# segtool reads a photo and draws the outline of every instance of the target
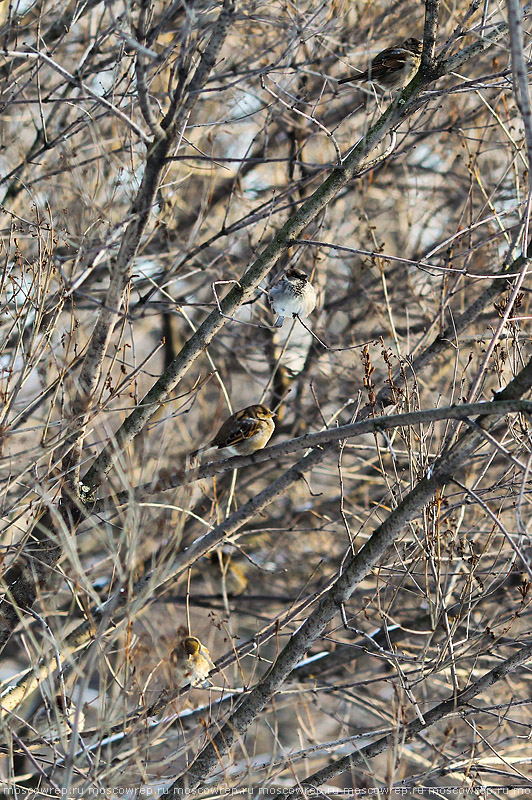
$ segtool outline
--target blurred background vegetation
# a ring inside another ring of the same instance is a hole
[[[522,226],[529,197],[529,170],[522,119],[515,101],[507,36],[426,88],[397,130],[387,157],[342,189],[283,256],[252,298],[238,309],[130,446],[118,455],[98,497],[130,490],[129,499],[83,519],[75,532],[59,527],[60,558],[2,653],[0,676],[7,686],[34,677],[14,707],[2,713],[2,780],[6,787],[166,787],[216,732],[240,698],[265,672],[343,565],[429,469],[456,431],[456,423],[437,422],[349,439],[238,532],[169,581],[165,571],[178,554],[290,468],[298,454],[241,469],[231,487],[231,472],[161,493],[154,488],[158,477],[187,464],[187,453],[208,442],[230,412],[263,401],[278,413],[273,443],[352,421],[363,407],[376,415],[492,398],[530,358],[530,293],[526,278],[508,310],[515,273],[497,278]],[[79,374],[144,172],[151,136],[139,98],[139,60],[155,120],[167,111],[176,85],[195,68],[220,15],[219,2],[156,0],[11,0],[0,7],[0,200],[2,230],[0,284],[0,481],[2,564],[26,563],[38,508],[55,508],[65,481],[64,446],[72,429]],[[328,788],[395,786],[525,786],[530,755],[529,669],[524,667],[477,698],[476,705],[405,742],[400,728],[508,657],[530,637],[529,419],[514,415],[403,532],[385,558],[366,577],[308,656],[321,656],[298,667],[205,784],[215,787],[288,787],[386,732],[397,731],[396,743],[375,759],[335,778]],[[239,1],[220,54],[166,161],[93,397],[80,462],[82,474],[218,302],[287,220],[386,109],[390,99],[366,84],[337,87],[336,81],[407,35],[423,38],[423,1],[303,0],[298,3]],[[484,38],[506,18],[503,4],[456,2],[441,5],[436,50],[448,56]],[[275,331],[264,290],[291,264],[305,270],[316,288],[319,303],[306,328],[296,320]],[[199,638],[219,667],[202,687],[182,688],[170,654],[187,633]],[[44,705],[53,715],[57,691],[70,695],[87,719],[53,744],[31,727],[32,713]],[[494,298],[455,336],[447,332],[487,287],[495,285]],[[445,331],[444,350],[417,371],[411,360]],[[116,593],[127,595],[126,611],[93,616]],[[67,636],[88,620],[91,640],[70,648]],[[392,387],[393,403],[373,399]],[[390,147],[387,135],[374,154]]]

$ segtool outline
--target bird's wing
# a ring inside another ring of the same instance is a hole
[[[351,75],[338,81],[341,84],[352,81],[364,81],[370,79],[378,82],[379,78],[389,73],[389,70],[400,69],[403,64],[404,48],[398,47],[392,47],[384,50],[375,56],[371,63],[370,69],[365,70],[359,73]]]
[[[281,284],[281,280],[271,286],[268,291],[268,300],[271,306],[277,299],[279,294],[282,294],[283,288]]]
[[[260,422],[251,417],[244,417],[237,420],[228,420],[220,429],[211,446],[220,448],[232,446],[250,438],[260,429]]]
[[[405,49],[401,47],[392,47],[384,50],[376,56],[371,65],[371,74],[376,75],[393,70],[399,69],[404,65]]]

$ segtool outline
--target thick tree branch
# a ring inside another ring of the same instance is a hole
[[[73,469],[69,483],[63,494],[63,513],[68,525],[75,526],[74,517],[79,517],[76,501],[80,458],[84,435],[89,416],[89,406],[99,381],[103,362],[127,289],[131,273],[131,267],[147,224],[150,218],[155,195],[169,154],[177,139],[181,126],[185,125],[191,110],[206,82],[227,33],[234,9],[234,0],[225,0],[220,16],[190,84],[194,92],[186,97],[183,107],[175,107],[167,118],[166,134],[155,140],[148,154],[142,181],[129,213],[129,219],[116,260],[112,266],[109,286],[84,357],[78,381],[78,390],[73,403],[73,418],[70,435],[66,440],[63,450],[66,454],[63,463],[65,471]],[[35,583],[45,583],[61,554],[60,537],[51,514],[46,511],[39,519],[32,534],[33,544],[5,574],[3,580],[6,596],[0,603],[0,648],[5,644],[25,608],[30,608],[36,598]]]
[[[349,755],[339,759],[301,782],[301,794],[306,789],[312,789],[357,766],[366,767],[368,761],[394,745],[398,741],[405,742],[427,729],[443,718],[460,713],[460,709],[469,704],[474,697],[487,690],[496,683],[519,668],[532,658],[532,644],[528,644],[457,694],[438,704],[423,715],[423,720],[416,719],[385,736]],[[290,789],[290,796],[299,795],[298,789]]]
[[[262,253],[249,268],[237,285],[232,288],[220,304],[221,312],[217,309],[210,314],[135,409],[122,424],[111,443],[104,448],[83,478],[83,482],[91,492],[96,489],[111,467],[115,454],[126,448],[182,379],[213,338],[243,303],[251,298],[254,291],[281,257],[307,226],[327,205],[371,160],[371,153],[379,142],[413,111],[414,102],[422,90],[435,78],[443,75],[487,49],[506,34],[508,29],[506,23],[501,23],[490,35],[489,39],[482,39],[454,56],[437,64],[431,72],[430,78],[423,78],[420,72],[357,144],[343,162],[341,168],[335,169],[324,182],[285,223]]]
[[[192,790],[197,788],[228,752],[239,734],[244,733],[256,717],[264,708],[290,673],[368,573],[386,553],[406,524],[412,520],[431,499],[436,491],[454,476],[459,467],[469,460],[484,440],[481,429],[492,425],[484,415],[477,419],[478,429],[469,430],[463,434],[447,453],[436,459],[432,469],[398,505],[388,517],[376,530],[359,552],[349,561],[332,587],[323,597],[316,608],[292,637],[280,654],[271,668],[213,739],[202,751],[191,766],[174,782],[171,788],[176,791]],[[496,397],[502,399],[516,399],[532,388],[532,358],[515,378]]]
[[[436,421],[450,419],[465,420],[477,414],[486,414],[500,416],[510,413],[532,413],[532,401],[510,400],[506,401],[482,402],[370,418],[334,428],[304,435],[263,449],[249,456],[236,456],[206,464],[197,468],[186,470],[180,469],[164,471],[156,480],[127,491],[102,499],[92,507],[91,513],[102,513],[110,504],[117,505],[129,502],[133,499],[143,499],[149,494],[168,490],[219,474],[264,462],[276,462],[278,458],[303,449],[332,444],[367,433],[375,433],[400,427],[421,424],[429,424]]]
[[[421,63],[421,69],[430,73],[434,59],[434,54],[438,29],[438,19],[440,0],[425,0],[425,15],[423,39],[423,49]]]
[[[72,483],[75,492],[79,475],[79,464],[85,429],[88,418],[88,408],[100,379],[103,360],[129,284],[132,264],[139,247],[142,235],[150,218],[155,195],[166,163],[166,159],[200,94],[215,63],[217,55],[225,39],[234,10],[234,0],[225,0],[217,22],[193,77],[183,105],[173,102],[162,123],[165,134],[155,139],[147,157],[143,178],[130,212],[130,221],[124,234],[116,260],[111,269],[111,280],[88,346],[79,377],[79,388],[73,404],[73,435],[66,440],[65,448],[68,454],[63,465],[66,473],[73,466],[75,470]],[[183,89],[179,84],[174,93],[181,95]]]

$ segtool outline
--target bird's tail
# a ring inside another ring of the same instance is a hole
[[[205,453],[211,453],[217,449],[213,448],[212,445],[207,444],[192,452],[187,455],[187,459],[190,461],[200,457],[202,458]]]
[[[350,82],[354,82],[368,79],[368,75],[367,71],[359,73],[338,80],[338,85]]]

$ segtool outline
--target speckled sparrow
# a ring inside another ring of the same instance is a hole
[[[210,445],[193,452],[189,455],[194,458],[201,452],[215,447],[225,457],[232,455],[248,455],[260,449],[264,448],[271,437],[275,428],[273,420],[274,413],[264,405],[252,405],[233,414],[223,423]]]
[[[305,273],[296,268],[290,268],[282,278],[269,289],[269,301],[273,311],[279,315],[275,323],[275,327],[282,327],[285,317],[308,317],[314,309],[316,304],[316,295],[314,289]]]
[[[188,685],[195,686],[201,685],[207,678],[209,673],[215,666],[211,659],[208,649],[202,644],[198,638],[191,636],[187,636],[181,641],[171,653],[170,658],[174,671],[174,678],[178,688],[182,688]]]
[[[374,57],[369,68],[362,72],[341,79],[337,82],[341,84],[353,81],[370,81],[387,90],[393,90],[402,88],[408,84],[418,70],[421,62],[422,42],[415,38],[409,38],[398,45],[384,49]]]

